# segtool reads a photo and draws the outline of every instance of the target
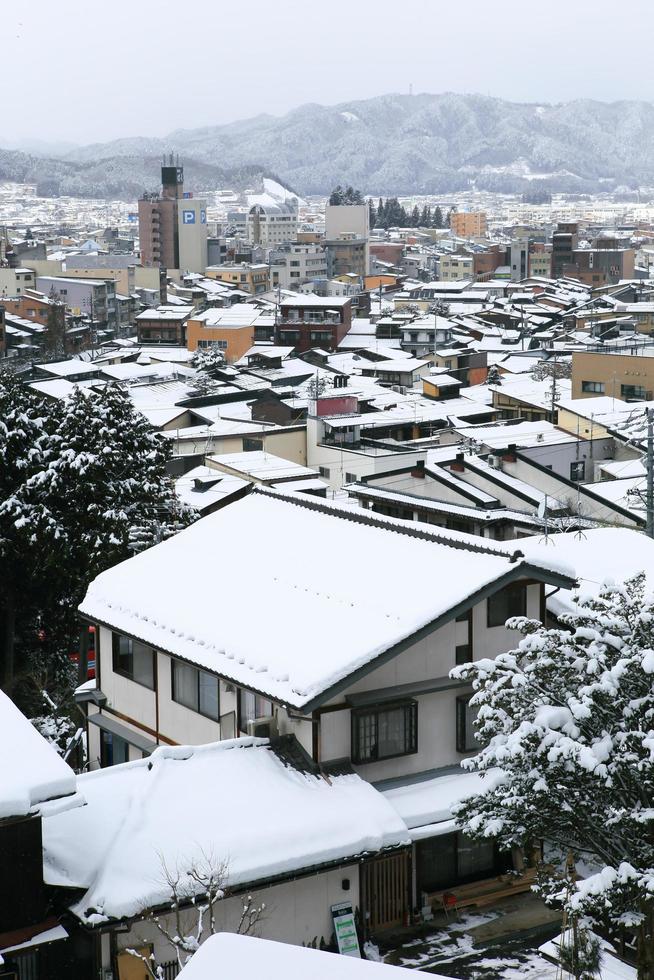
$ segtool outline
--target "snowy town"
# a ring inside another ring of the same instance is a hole
[[[252,156],[207,162],[193,133],[185,151],[176,132],[161,152],[139,149],[148,171],[116,169],[99,143],[52,151],[0,152],[0,980],[410,980],[654,980],[654,180],[572,174],[563,161],[540,170],[523,155],[440,188],[411,176],[353,179],[344,153],[325,186]],[[364,109],[341,108],[326,94],[329,133],[363,127]],[[528,125],[544,126],[549,110],[538,105]],[[631,125],[634,158],[649,152]],[[212,20],[205,0],[189,1]]]

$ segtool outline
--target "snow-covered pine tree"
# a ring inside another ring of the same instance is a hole
[[[8,692],[12,691],[15,678],[17,637],[25,643],[26,636],[37,636],[41,598],[50,592],[53,572],[51,554],[59,530],[46,504],[39,501],[23,500],[21,494],[27,483],[38,476],[57,451],[54,435],[55,421],[45,399],[9,373],[0,375],[0,580],[2,584],[0,591],[0,685]]]
[[[26,644],[25,655],[35,658],[39,670],[46,660],[55,665],[67,664],[68,655],[77,645],[77,608],[89,583],[98,573],[140,550],[174,533],[193,519],[193,514],[180,505],[165,466],[170,456],[170,444],[135,410],[126,392],[120,386],[110,384],[97,394],[78,390],[63,404],[63,416],[58,420],[51,444],[22,484],[5,504],[0,505],[0,520],[13,520],[42,563],[38,569],[37,601],[44,637],[39,644]],[[53,417],[62,412],[60,404],[45,407]]]
[[[196,376],[189,382],[194,395],[207,395],[215,391],[219,386],[215,376],[216,370],[225,366],[225,356],[217,344],[207,348],[199,348],[195,351],[192,363],[197,372]]]
[[[524,635],[517,649],[491,660],[482,660],[455,668],[451,675],[472,682],[475,690],[472,704],[478,708],[476,731],[482,750],[463,765],[489,775],[487,791],[460,804],[456,815],[460,828],[475,838],[492,838],[505,849],[544,840],[597,866],[597,871],[567,890],[559,870],[543,867],[538,889],[548,902],[562,902],[572,917],[584,916],[613,927],[634,929],[637,935],[639,980],[654,980],[654,597],[646,592],[643,573],[619,586],[604,586],[596,598],[578,602],[577,611],[564,618],[560,629],[548,629],[538,622],[524,619],[508,621]]]

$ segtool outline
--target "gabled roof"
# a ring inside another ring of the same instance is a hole
[[[172,538],[104,572],[93,581],[80,608],[83,615],[292,707],[310,710],[355,676],[399,652],[398,645],[437,628],[475,600],[483,590],[493,591],[520,575],[572,585],[570,577],[555,566],[529,566],[518,557],[476,552],[448,541],[446,536],[384,521],[363,512],[258,487],[244,498],[207,517]]]

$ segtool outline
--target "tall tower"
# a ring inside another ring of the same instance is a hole
[[[143,265],[175,269],[179,268],[179,216],[178,203],[183,197],[183,167],[179,165],[179,160],[170,154],[167,159],[164,154],[161,171],[162,188],[159,194],[144,194],[138,203],[139,215],[139,233],[141,260]]]

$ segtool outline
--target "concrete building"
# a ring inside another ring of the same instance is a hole
[[[317,347],[327,350],[335,350],[351,327],[352,305],[350,297],[320,297],[313,295],[295,297],[292,301],[284,301],[280,304],[275,333],[276,342],[294,348],[298,353]]]
[[[100,328],[115,330],[119,327],[115,283],[112,279],[108,280],[67,277],[36,276],[36,289],[47,296],[54,292],[64,304],[72,316],[92,318],[95,325]]]
[[[444,281],[468,280],[473,278],[474,274],[474,259],[473,255],[455,254],[450,255],[442,255],[440,258],[439,269],[440,271],[439,278]]]
[[[572,399],[580,398],[604,396],[626,400],[652,400],[654,396],[654,347],[644,347],[638,355],[633,353],[591,352],[574,352],[572,360]]]
[[[145,194],[138,203],[141,262],[143,266],[159,266],[169,269],[179,269],[192,272],[204,272],[207,262],[207,239],[206,202],[194,199],[184,193],[183,168],[173,162],[172,154],[161,168],[162,192]]]
[[[362,277],[370,273],[369,237],[370,233],[368,205],[328,205],[325,211],[325,243],[328,255],[328,273],[331,278],[344,273],[353,272]]]
[[[247,220],[247,238],[250,243],[268,247],[296,240],[298,219],[297,209],[287,204],[271,205],[255,204],[248,213]]]
[[[19,297],[24,294],[26,289],[35,289],[35,274],[33,270],[28,268],[19,267],[17,268],[0,268],[0,297]]]
[[[575,278],[590,286],[596,287],[617,283],[624,279],[633,279],[635,274],[635,250],[623,247],[618,240],[606,237],[599,237],[594,242],[592,248],[573,248],[572,263],[563,266],[563,275]]]
[[[250,303],[238,303],[231,307],[210,309],[190,318],[187,323],[187,345],[189,350],[217,346],[223,351],[226,361],[231,362],[238,360],[254,345],[255,331],[264,332],[267,339],[272,338],[274,331],[274,313],[268,309],[263,309]]]
[[[453,211],[450,216],[450,229],[455,236],[465,238],[486,237],[487,233],[487,218],[486,213],[481,211],[473,212],[463,212]]]
[[[292,289],[301,284],[327,278],[327,257],[324,249],[319,244],[305,243],[291,243],[282,251],[277,252],[271,256],[270,266],[271,270],[271,287],[280,287],[284,289]]]
[[[206,271],[207,278],[216,280],[253,295],[264,293],[269,290],[269,266],[265,263],[249,263],[243,262],[239,263],[208,267]]]
[[[573,251],[577,248],[579,227],[576,222],[560,222],[552,236],[552,251],[551,274],[554,279],[562,278],[564,274],[564,268],[573,262]]]
[[[525,237],[520,237],[512,240],[510,248],[510,259],[511,281],[515,282],[519,282],[527,278],[529,274],[529,240]]]
[[[550,248],[541,243],[533,243],[529,252],[529,275],[547,278],[551,278],[552,268],[552,253]]]

